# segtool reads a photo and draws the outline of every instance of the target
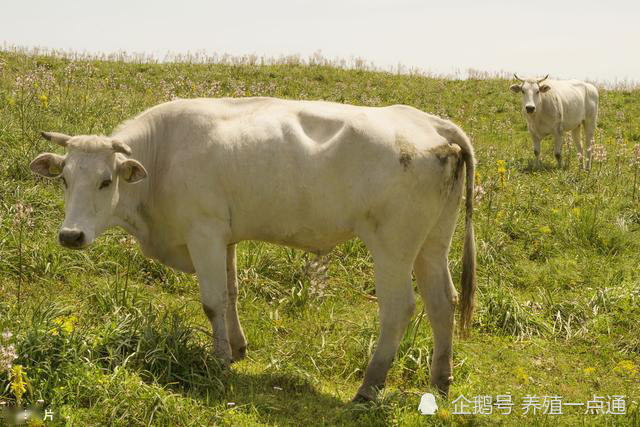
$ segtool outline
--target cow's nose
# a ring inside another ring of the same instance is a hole
[[[529,105],[528,104],[525,108],[527,113],[531,113],[535,112],[535,106]]]
[[[62,246],[69,248],[80,248],[84,244],[85,236],[83,231],[75,229],[62,229],[59,233],[59,241]]]

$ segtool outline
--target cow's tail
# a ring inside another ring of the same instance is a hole
[[[475,171],[475,157],[473,148],[470,140],[466,134],[458,127],[447,121],[445,128],[442,133],[449,142],[458,145],[461,149],[462,159],[465,165],[466,173],[466,181],[465,204],[466,211],[465,222],[465,233],[462,262],[461,287],[461,312],[460,316],[461,326],[461,334],[463,337],[468,335],[475,306],[476,280],[476,248],[474,235],[473,222],[474,181]]]

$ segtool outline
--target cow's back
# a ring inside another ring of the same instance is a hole
[[[380,108],[359,107],[320,101],[291,101],[268,98],[245,98],[241,99],[201,99],[176,101],[155,107],[146,120],[160,121],[158,136],[152,139],[156,154],[155,165],[163,165],[156,171],[154,198],[163,213],[163,218],[179,230],[199,218],[217,218],[231,223],[234,240],[254,239],[278,242],[310,249],[326,249],[352,236],[359,220],[368,215],[380,222],[411,205],[411,209],[428,211],[429,206],[437,206],[444,183],[459,165],[457,161],[459,150],[438,133],[438,126],[449,124],[410,107],[396,106]]]

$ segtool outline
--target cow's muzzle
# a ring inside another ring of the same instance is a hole
[[[525,108],[526,112],[530,114],[535,112],[535,106],[531,105],[527,105]]]
[[[85,244],[85,235],[83,231],[76,229],[61,229],[59,233],[59,241],[62,246],[73,249],[78,249],[82,248]]]

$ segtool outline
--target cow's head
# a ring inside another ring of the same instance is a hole
[[[552,88],[548,85],[543,83],[548,77],[548,75],[543,78],[538,80],[534,79],[528,79],[524,80],[519,78],[518,76],[514,74],[515,79],[521,83],[511,85],[510,90],[516,93],[523,93],[523,110],[528,114],[533,114],[538,110],[541,103],[541,93],[545,93]]]
[[[126,185],[135,183],[147,177],[147,171],[138,161],[128,158],[131,153],[129,146],[123,142],[104,136],[70,136],[58,133],[43,132],[42,137],[66,148],[68,152],[64,156],[51,153],[40,154],[31,162],[30,167],[33,172],[48,178],[61,178],[64,187],[65,209],[65,218],[59,232],[59,243],[68,248],[81,249],[92,243],[95,238],[109,225],[109,221],[118,202],[121,189],[120,184]]]

